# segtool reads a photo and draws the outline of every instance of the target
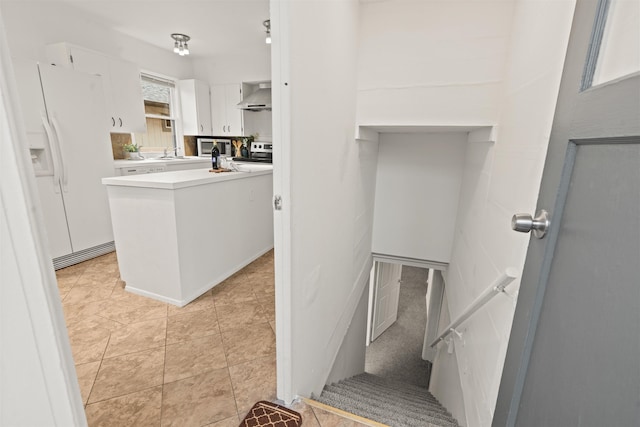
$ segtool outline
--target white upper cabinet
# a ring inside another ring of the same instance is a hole
[[[140,69],[136,64],[102,54],[102,53],[66,43],[58,43],[47,46],[46,51],[48,60],[55,65],[69,67],[79,71],[102,76],[103,87],[105,95],[108,126],[111,132],[118,133],[146,132],[146,123],[143,98],[140,81]]]
[[[236,107],[242,98],[242,92],[241,83],[235,84],[213,85],[211,89],[212,124],[213,130],[213,135],[221,135],[240,136],[244,135],[242,110]]]
[[[208,84],[198,80],[190,79],[178,81],[178,86],[180,93],[180,99],[182,114],[183,133],[186,135],[200,135],[207,136],[212,135],[212,121],[210,101],[210,89]]]

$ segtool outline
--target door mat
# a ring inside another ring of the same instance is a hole
[[[294,411],[277,404],[265,401],[259,401],[249,411],[239,426],[242,427],[299,427],[302,422],[302,418],[300,414]]]

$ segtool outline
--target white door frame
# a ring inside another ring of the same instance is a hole
[[[277,374],[277,398],[289,404],[295,397],[293,376],[292,319],[291,244],[291,188],[290,184],[291,168],[290,152],[291,142],[290,132],[291,126],[289,79],[290,57],[289,41],[290,37],[289,2],[270,1],[271,34],[272,38],[271,51],[272,86],[272,122],[273,140],[278,141],[273,150],[274,231],[274,251],[276,314],[276,352]],[[277,197],[280,201],[279,210],[275,205]]]

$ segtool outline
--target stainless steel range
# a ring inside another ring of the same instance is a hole
[[[260,162],[271,163],[272,161],[272,142],[268,141],[252,141],[250,149],[250,160]]]

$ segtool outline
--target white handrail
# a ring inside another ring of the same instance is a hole
[[[438,343],[446,338],[452,332],[460,337],[462,335],[455,329],[461,324],[474,314],[479,309],[496,295],[500,293],[504,292],[505,287],[509,285],[517,276],[517,270],[514,268],[507,268],[481,295],[464,310],[462,314],[458,316],[455,320],[448,325],[445,329],[430,345],[430,347],[435,347]]]

